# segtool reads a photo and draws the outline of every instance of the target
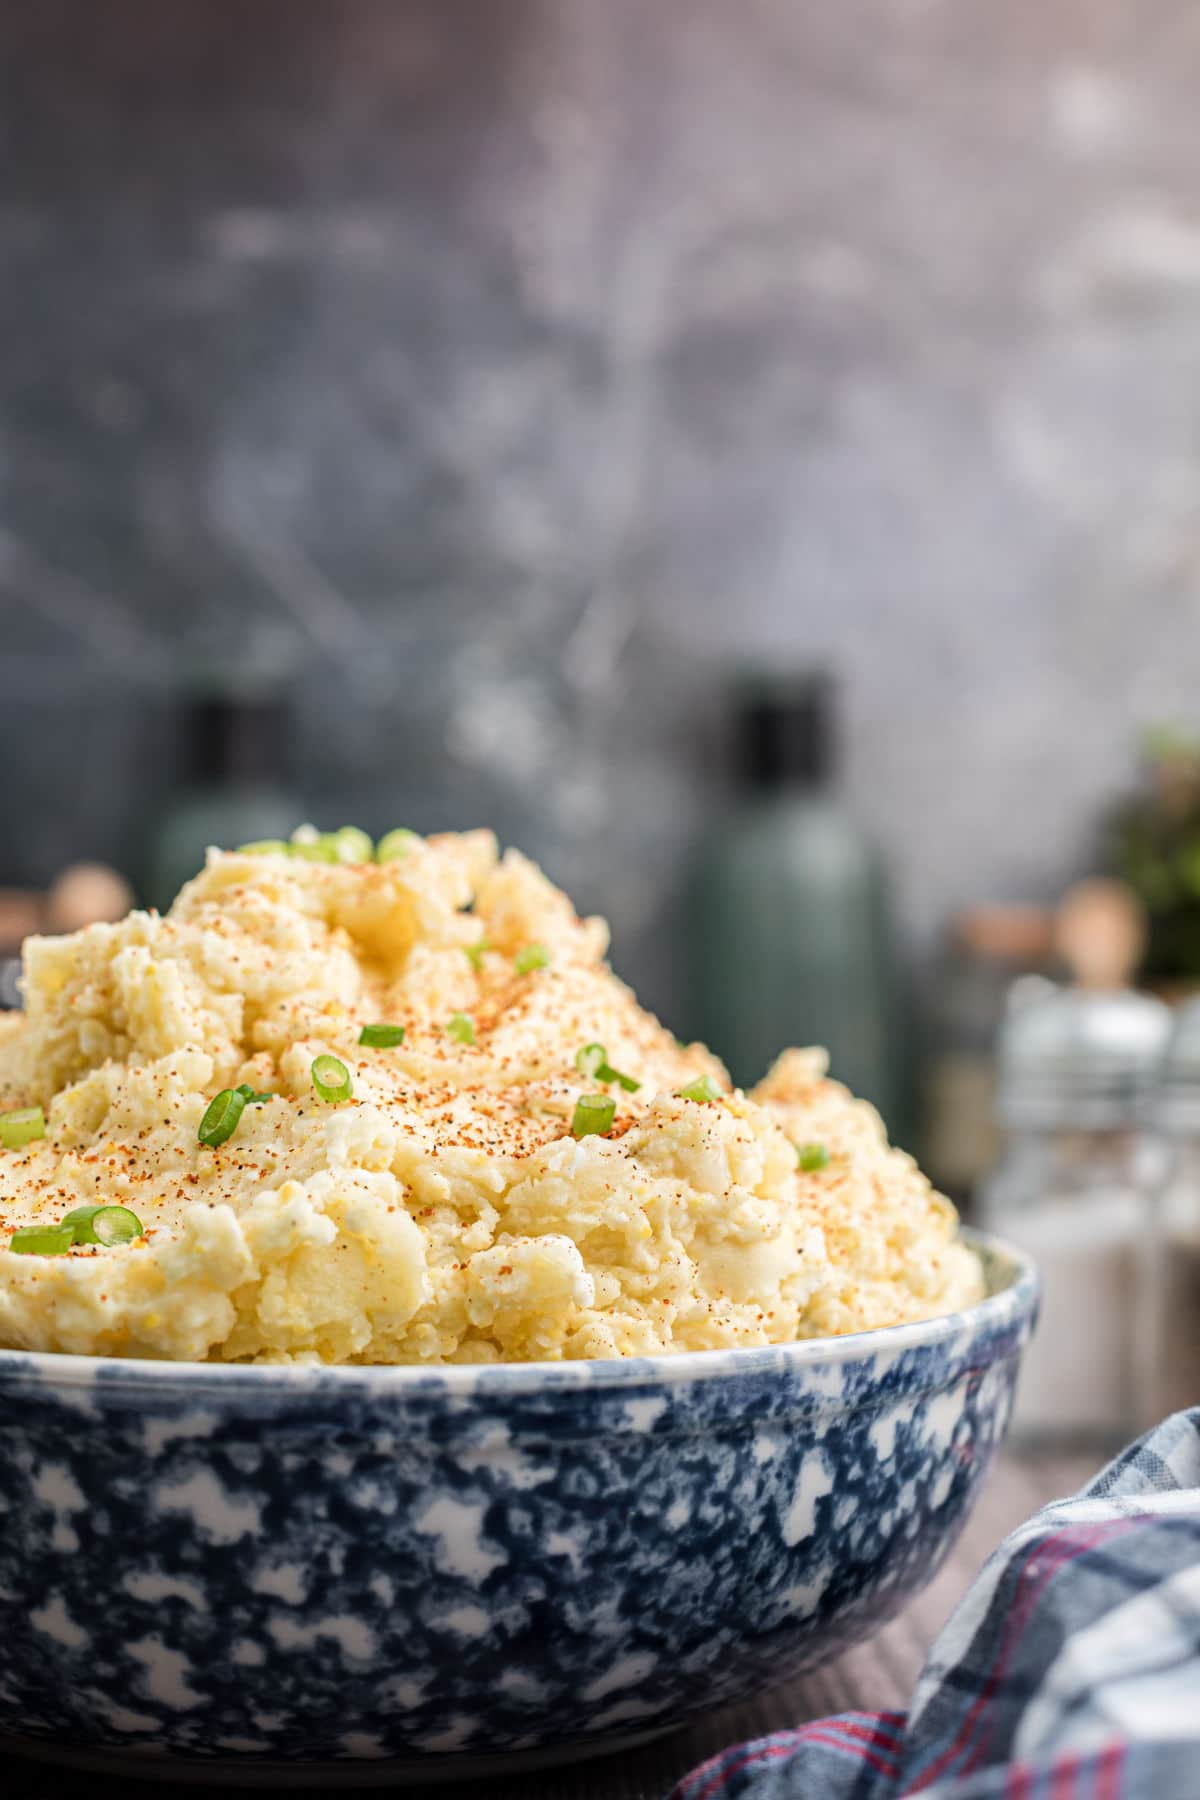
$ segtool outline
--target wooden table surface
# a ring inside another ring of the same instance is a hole
[[[1073,1492],[1101,1466],[1102,1458],[1076,1456],[1002,1457],[991,1473],[959,1544],[938,1577],[911,1607],[870,1641],[827,1667],[780,1686],[752,1703],[720,1711],[640,1750],[537,1775],[423,1790],[434,1800],[467,1800],[468,1795],[486,1794],[487,1800],[662,1800],[678,1777],[726,1745],[847,1709],[902,1709],[906,1707],[928,1646],[988,1556],[1007,1532],[1047,1501]],[[155,1800],[220,1791],[230,1800],[247,1800],[264,1789],[184,1787],[175,1782],[133,1782],[72,1773],[0,1755],[0,1793],[4,1800]],[[409,1788],[391,1791],[411,1796],[419,1791]]]

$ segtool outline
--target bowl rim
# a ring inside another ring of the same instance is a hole
[[[398,1395],[423,1392],[504,1397],[550,1390],[587,1392],[626,1387],[674,1387],[697,1381],[834,1367],[869,1357],[885,1357],[889,1362],[908,1351],[944,1345],[960,1337],[1005,1330],[1035,1313],[1042,1283],[1031,1255],[999,1236],[964,1225],[958,1236],[970,1247],[1012,1267],[1006,1285],[972,1306],[913,1322],[771,1345],[627,1357],[489,1364],[397,1364],[231,1363],[105,1356],[0,1348],[0,1392],[11,1379],[27,1379],[31,1372],[50,1385],[89,1386],[102,1379],[125,1388],[136,1385],[197,1390],[205,1387],[300,1393],[318,1387],[328,1394],[336,1386]]]

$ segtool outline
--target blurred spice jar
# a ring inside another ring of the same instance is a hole
[[[999,1150],[999,1130],[994,1116],[996,1041],[1014,985],[1024,977],[1049,974],[1053,957],[1053,917],[1048,908],[1013,904],[993,904],[968,908],[951,918],[931,980],[930,1040],[923,1085],[923,1128],[922,1163],[936,1186],[965,1208],[979,1179],[994,1164]]]
[[[1160,1141],[1152,1127],[1151,1109],[1170,1027],[1170,1009],[1146,994],[1074,987],[1046,991],[1009,1011],[1000,1039],[997,1111],[1004,1133],[1003,1155],[979,1195],[979,1221],[1036,1257],[1043,1286],[1039,1327],[1024,1366],[1014,1417],[1014,1437],[1108,1449],[1158,1418],[1152,1376],[1160,1306],[1155,1198],[1163,1177]]]
[[[1154,1108],[1154,1118],[1165,1148],[1164,1180],[1159,1198],[1157,1239],[1159,1298],[1153,1372],[1155,1412],[1161,1416],[1200,1403],[1200,1000],[1193,1000],[1177,1009]]]

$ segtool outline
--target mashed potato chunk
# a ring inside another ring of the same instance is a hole
[[[608,969],[603,921],[583,919],[532,864],[482,832],[412,840],[404,857],[385,863],[328,863],[279,854],[215,853],[165,917],[144,913],[25,946],[25,1014],[0,1023],[0,1109],[43,1108],[46,1135],[0,1153],[0,1345],[43,1350],[201,1360],[445,1363],[605,1357],[771,1344],[919,1319],[975,1302],[983,1292],[978,1260],[957,1238],[957,1217],[906,1156],[888,1146],[877,1114],[828,1078],[820,1051],[787,1051],[752,1095],[732,1090],[722,1065],[700,1045],[681,1046]],[[13,1234],[90,1205],[127,1206],[145,1229],[132,1243],[80,1243],[52,1255],[11,1249]],[[243,1084],[255,1095],[223,1143],[201,1141],[201,1121],[216,1094]],[[311,1073],[320,1056],[337,1057],[351,1078],[348,1098],[322,1099]],[[612,1102],[609,1128],[574,1135],[578,1101],[593,1094]],[[403,1028],[402,1043],[360,1043],[371,1023]]]

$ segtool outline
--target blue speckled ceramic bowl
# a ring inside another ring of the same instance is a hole
[[[981,1239],[992,1296],[971,1310],[915,1325],[777,1348],[639,1360],[442,1370],[174,1365],[0,1352],[0,1731],[16,1748],[64,1759],[183,1777],[331,1784],[458,1778],[601,1751],[676,1726],[690,1710],[735,1700],[834,1654],[876,1628],[930,1578],[955,1539],[1005,1425],[1022,1348],[1034,1323],[1037,1278],[1017,1252]]]

